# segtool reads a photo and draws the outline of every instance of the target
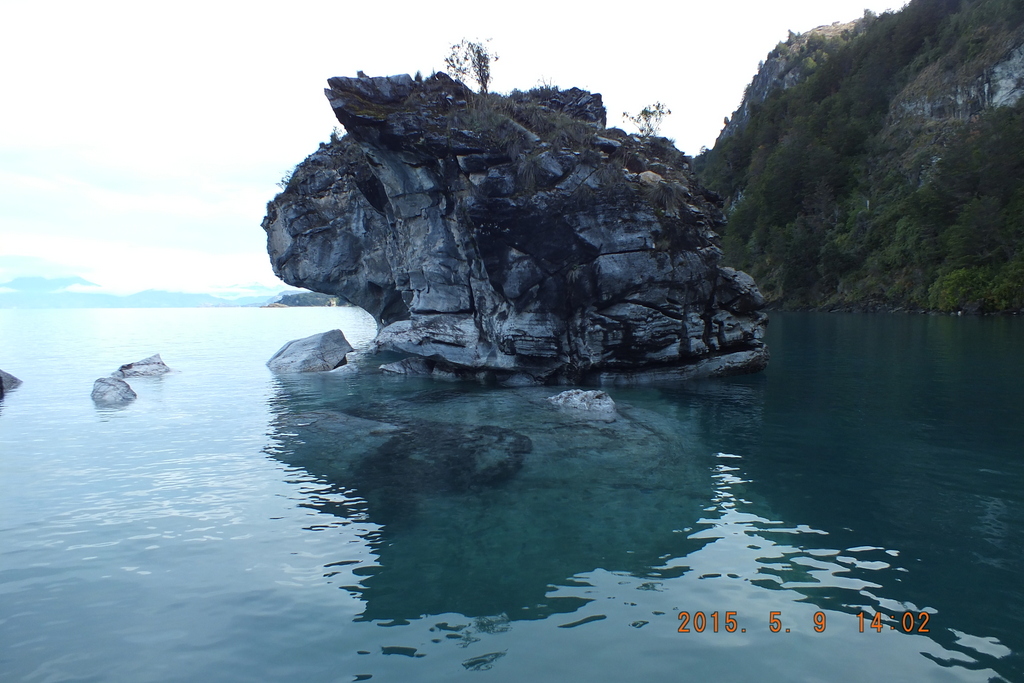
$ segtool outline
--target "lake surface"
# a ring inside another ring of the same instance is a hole
[[[361,372],[274,377],[263,364],[285,341],[339,326],[358,349],[373,337],[373,321],[355,309],[0,310],[0,367],[26,382],[0,401],[0,680],[7,681],[864,681],[1024,681],[1024,320],[841,314],[773,314],[768,338],[773,360],[764,374],[669,387],[608,390],[619,406],[619,419],[605,423],[562,412],[543,400],[558,388],[506,389],[380,376],[377,359],[357,360]],[[88,397],[94,379],[158,351],[176,373],[129,381],[140,397],[124,409],[97,409]]]

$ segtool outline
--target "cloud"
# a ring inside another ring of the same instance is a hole
[[[93,283],[87,283],[83,284],[75,283],[68,286],[59,291],[71,292],[72,293],[96,293],[100,292],[102,288],[98,285]]]
[[[98,235],[103,239],[122,241],[140,245],[183,248],[198,247],[211,252],[236,251],[240,248],[261,248],[265,240],[260,224],[265,203],[275,192],[270,189],[199,176],[167,178],[134,175],[127,169],[115,172],[108,170],[100,182],[87,178],[88,161],[74,160],[75,174],[53,173],[48,175],[0,170],[0,211],[6,231],[65,236]]]
[[[50,293],[71,291],[75,288],[86,291],[95,291],[96,285],[76,276],[55,278],[51,278],[28,276],[30,277],[19,277],[3,284],[5,288],[12,291],[42,293]]]
[[[78,274],[90,281],[98,283],[101,292],[124,295],[147,289],[204,293],[232,287],[239,282],[253,282],[276,290],[286,286],[273,275],[265,251],[244,252],[229,254],[214,254],[195,249],[152,247],[85,238],[65,237],[55,242],[41,241],[33,235],[0,233],[0,243],[21,256],[74,264]]]
[[[61,263],[42,257],[11,254],[2,254],[0,258],[0,282],[6,282],[15,278],[35,276],[53,278],[75,276],[75,267],[66,263]],[[9,244],[4,249],[10,251]]]

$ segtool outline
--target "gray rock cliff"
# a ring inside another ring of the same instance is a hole
[[[995,62],[985,68],[980,75],[967,79],[963,73],[945,73],[936,62],[928,67],[894,99],[887,123],[891,126],[905,118],[914,117],[930,121],[944,121],[948,120],[967,121],[989,107],[1014,106],[1024,95],[1024,45],[1019,43],[1006,49]]]
[[[290,284],[339,297],[368,311],[380,325],[374,348],[402,352],[424,359],[417,367],[446,376],[489,378],[509,384],[639,381],[757,372],[766,366],[764,300],[750,276],[721,266],[716,228],[723,224],[719,198],[698,185],[688,159],[664,138],[641,139],[604,126],[605,112],[599,95],[577,90],[541,89],[509,96],[477,95],[442,73],[420,81],[407,76],[331,78],[326,95],[348,135],[325,144],[296,168],[285,190],[269,203],[264,225],[274,273]]]

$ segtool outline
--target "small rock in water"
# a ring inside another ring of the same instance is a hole
[[[346,363],[346,354],[353,350],[341,330],[336,329],[291,341],[284,345],[266,364],[273,372],[319,372],[335,370]]]
[[[110,377],[104,377],[96,380],[91,395],[92,400],[97,403],[109,405],[126,403],[136,399],[137,395],[126,382],[121,379]]]
[[[114,378],[140,377],[147,376],[158,376],[170,372],[170,368],[162,361],[160,354],[156,354],[136,362],[123,365],[116,371],[110,375]]]
[[[614,420],[616,415],[616,407],[614,402],[606,392],[598,390],[584,391],[586,390],[572,389],[546,399],[556,406],[563,408],[582,411],[592,415],[598,415],[605,419]]]
[[[21,380],[6,372],[0,370],[0,399],[6,393],[22,384]]]

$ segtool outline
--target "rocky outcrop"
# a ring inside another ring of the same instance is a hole
[[[961,72],[949,72],[940,62],[930,65],[893,100],[887,126],[906,125],[906,119],[913,118],[936,122],[954,121],[965,122],[990,107],[1013,106],[1024,96],[1024,45],[1019,44],[1007,50],[997,62],[985,68],[980,76],[968,78]]]
[[[172,371],[162,360],[160,354],[156,354],[136,362],[123,365],[117,370],[112,373],[110,377],[119,378],[159,376]]]
[[[823,48],[833,50],[844,42],[862,33],[871,24],[871,16],[867,14],[860,19],[844,23],[838,22],[817,27],[800,34],[791,32],[787,40],[778,44],[761,63],[757,72],[745,90],[740,106],[726,121],[723,129],[718,138],[719,142],[741,131],[749,122],[753,107],[764,103],[771,94],[779,90],[786,90],[803,81],[817,66],[815,56],[822,60]]]
[[[92,400],[96,403],[102,405],[121,405],[137,399],[137,395],[124,380],[112,377],[104,377],[96,380],[91,395]]]
[[[330,79],[327,97],[348,135],[325,144],[296,168],[285,191],[270,202],[264,224],[274,273],[290,284],[339,297],[370,312],[380,327],[373,349],[403,352],[423,359],[415,368],[443,376],[492,378],[505,384],[568,383],[643,377],[682,367],[693,377],[721,371],[752,372],[765,367],[763,299],[750,278],[723,266],[715,228],[724,224],[718,196],[700,187],[690,170],[690,160],[663,138],[640,139],[603,126],[605,117],[599,94],[548,88],[504,97],[476,95],[442,73],[421,81],[406,77]]]
[[[908,145],[918,151],[923,147],[942,147],[957,131],[956,125],[972,120],[988,108],[1015,105],[1024,95],[1024,47],[1021,43],[1022,33],[1018,31],[1006,34],[990,25],[977,29],[971,40],[978,54],[964,62],[950,56],[933,61],[919,70],[891,101],[884,132],[887,137],[903,139],[897,146]],[[864,17],[852,22],[820,26],[800,34],[791,33],[787,41],[780,43],[770,52],[745,90],[741,105],[726,122],[716,144],[736,134],[746,126],[755,107],[762,104],[775,92],[788,89],[802,82],[843,45],[868,30],[874,22],[874,17],[867,11]]]
[[[288,342],[266,363],[269,369],[275,372],[318,372],[331,371],[346,364],[346,354],[354,350],[340,330],[336,329]]]
[[[992,40],[984,55],[971,64],[952,69],[947,62],[934,62],[923,69],[891,102],[884,132],[890,146],[907,148],[901,159],[901,166],[911,175],[915,175],[922,183],[931,177],[937,163],[945,153],[945,148],[962,133],[963,124],[975,121],[987,110],[996,107],[1013,107],[1024,97],[1024,46],[1021,35],[1015,35],[1011,46],[1000,50],[1001,42]],[[999,54],[990,61],[983,58],[993,52]]]

